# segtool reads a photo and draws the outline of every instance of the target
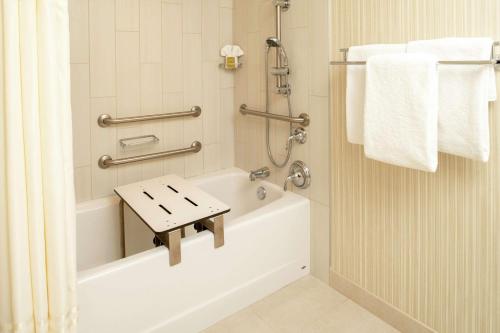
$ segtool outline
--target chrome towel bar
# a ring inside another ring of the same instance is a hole
[[[248,108],[246,104],[242,104],[240,107],[240,113],[244,115],[250,115],[287,122],[296,124],[300,124],[303,126],[308,126],[310,123],[310,118],[308,114],[304,113],[300,114],[299,117],[291,117],[270,113],[253,110]]]
[[[200,116],[202,111],[199,106],[194,106],[188,111],[171,113],[157,114],[141,116],[134,117],[130,117],[118,118],[114,119],[108,114],[103,114],[98,117],[98,123],[100,127],[107,127],[113,125],[118,125],[127,123],[131,123],[148,121],[168,119],[186,117],[196,117]]]
[[[444,65],[494,65],[496,71],[500,71],[500,53],[497,51],[500,46],[500,41],[496,41],[493,45],[491,54],[491,58],[488,60],[468,60],[446,61],[440,61],[437,63]],[[330,64],[333,65],[366,65],[366,61],[348,61],[348,56],[349,48],[343,48],[338,50],[343,54],[343,61],[331,61]]]
[[[194,141],[190,147],[174,150],[143,155],[118,159],[113,159],[110,155],[105,155],[101,156],[98,162],[99,168],[106,169],[110,167],[115,166],[132,163],[150,160],[171,157],[184,154],[191,153],[198,153],[202,148],[202,144],[198,141]]]

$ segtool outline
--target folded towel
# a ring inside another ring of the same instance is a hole
[[[365,104],[365,82],[366,66],[362,65],[352,65],[347,68],[346,110],[347,134],[348,141],[354,144],[363,144],[364,102]],[[348,61],[366,61],[371,56],[381,54],[404,53],[406,49],[406,44],[389,44],[385,45],[374,44],[372,45],[356,46],[349,48]]]
[[[457,65],[439,65],[439,127],[438,149],[443,152],[481,161],[488,161],[489,157],[490,145],[488,117],[488,101],[496,100],[496,80],[493,66]],[[444,39],[409,42],[408,47],[408,53],[419,53],[424,52],[435,55],[440,60],[487,60],[491,59],[492,40],[488,38],[448,38]]]
[[[390,55],[379,55],[370,57],[367,62],[365,115],[364,130],[365,153],[367,157],[380,161],[400,166],[426,171],[435,172],[438,164],[437,141],[438,106],[438,74],[437,65],[438,59],[434,56],[426,54],[394,54]]]

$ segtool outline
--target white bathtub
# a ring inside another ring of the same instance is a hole
[[[249,182],[247,174],[238,169],[231,169],[194,179],[194,183],[232,207],[232,212],[225,218],[225,246],[214,250],[212,234],[208,231],[191,235],[182,240],[182,262],[178,266],[169,267],[168,249],[164,247],[154,248],[122,259],[122,235],[118,217],[118,200],[114,198],[102,199],[78,205],[78,252],[79,273],[78,277],[79,333],[198,332],[225,317],[249,305],[293,281],[309,273],[309,200],[290,192],[284,193],[280,188],[267,182]],[[142,248],[150,248],[153,236],[137,221],[128,221],[126,232],[126,251],[133,254]],[[261,201],[256,194],[258,186],[264,186],[267,191],[267,198]]]

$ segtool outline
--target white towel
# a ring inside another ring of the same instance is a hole
[[[438,147],[440,151],[451,154],[482,161],[488,161],[489,157],[490,145],[488,117],[488,101],[496,100],[496,80],[493,66],[459,65],[439,65],[439,142]],[[448,38],[444,39],[409,42],[408,47],[408,53],[419,53],[424,52],[435,55],[440,60],[487,60],[491,59],[492,39],[486,38]]]
[[[392,55],[379,55],[370,57],[367,63],[365,116],[364,131],[365,153],[367,157],[390,164],[426,171],[435,172],[438,164],[437,141],[438,107],[438,74],[437,65],[438,59],[434,56],[426,54],[394,54]]]
[[[365,91],[365,82],[366,66],[362,65],[352,65],[347,68],[346,110],[347,134],[348,141],[354,144],[363,144],[363,134]],[[406,49],[406,44],[372,44],[374,45],[354,46],[349,49],[348,56],[348,61],[366,61],[371,56],[381,54],[404,53]]]

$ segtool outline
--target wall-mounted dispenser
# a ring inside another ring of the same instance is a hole
[[[219,66],[227,70],[235,70],[242,66],[240,59],[244,54],[244,53],[240,46],[236,45],[226,45],[222,48],[220,53],[223,58],[224,56],[224,63]]]

